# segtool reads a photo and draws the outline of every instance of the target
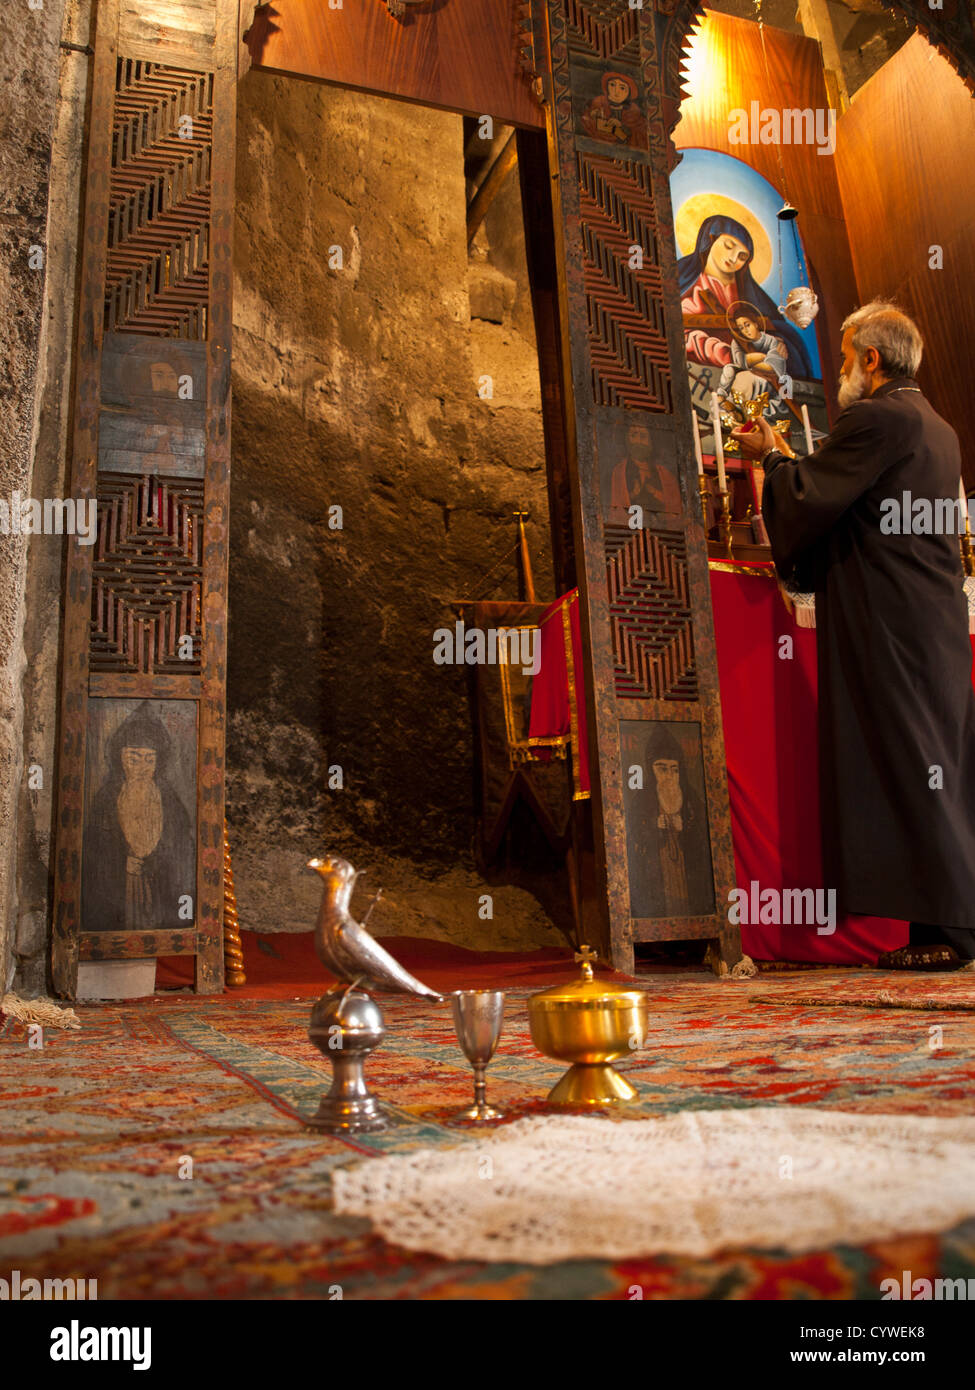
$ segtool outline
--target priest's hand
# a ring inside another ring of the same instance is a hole
[[[743,454],[750,458],[760,458],[770,451],[780,447],[781,442],[764,417],[758,417],[745,426],[741,426],[731,431],[731,437],[738,442]]]

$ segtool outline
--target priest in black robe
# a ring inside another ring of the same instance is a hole
[[[820,779],[824,878],[843,912],[903,919],[911,922],[910,946],[881,958],[880,964],[904,968],[953,968],[975,959],[975,703],[968,615],[960,556],[960,447],[955,430],[932,409],[915,380],[923,345],[917,326],[895,306],[876,301],[855,312],[843,324],[840,414],[831,433],[809,457],[793,460],[776,451],[776,437],[762,419],[733,433],[747,455],[762,460],[765,477],[762,508],[779,577],[815,594],[819,697]]]

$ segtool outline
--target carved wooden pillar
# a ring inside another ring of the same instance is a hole
[[[233,196],[238,28],[238,0],[167,0],[148,6],[137,0],[99,0],[95,45],[85,207],[71,496],[97,502],[97,542],[90,546],[68,539],[55,882],[53,977],[58,994],[74,995],[79,960],[193,954],[200,993],[222,989],[224,755]]]
[[[738,932],[727,923],[727,905],[734,873],[706,549],[698,503],[668,184],[668,132],[677,108],[663,98],[656,16],[649,1],[639,10],[623,0],[532,0],[531,62],[544,84],[561,305],[569,450],[577,462],[572,472],[576,565],[582,600],[583,633],[591,656],[587,693],[594,759],[593,802],[598,878],[605,888],[602,948],[624,969],[632,965],[635,941],[711,938],[731,965],[741,956]],[[636,510],[627,503],[627,460],[638,459],[655,477],[654,502]]]

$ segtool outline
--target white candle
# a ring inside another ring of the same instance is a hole
[[[722,493],[727,491],[727,483],[724,462],[723,447],[720,418],[720,408],[717,396],[712,393],[712,422],[714,438],[715,456],[719,489]]]
[[[696,410],[692,409],[692,424],[694,449],[698,472],[699,475],[703,475],[704,469],[699,427]]]
[[[807,454],[812,454],[813,450],[813,443],[810,419],[807,405],[803,404],[801,408],[802,419],[805,435]]]
[[[965,486],[964,478],[962,477],[959,484],[959,499],[961,508],[962,520],[962,524],[967,527],[969,520],[969,514],[968,503]]]

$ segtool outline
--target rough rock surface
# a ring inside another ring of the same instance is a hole
[[[485,951],[530,950],[537,947],[567,944],[534,893],[511,882],[489,886],[467,862],[449,866],[424,864],[410,858],[363,849],[354,861],[363,871],[352,901],[353,914],[361,921],[378,889],[383,891],[368,925],[376,936],[411,936],[452,942],[468,949]],[[315,923],[322,895],[321,879],[305,868],[307,856],[294,847],[294,837],[287,837],[283,844],[260,850],[249,839],[233,861],[242,927],[262,931],[309,931]],[[565,905],[556,903],[553,910],[563,916]]]
[[[311,925],[317,901],[315,881],[300,874],[303,860],[327,846],[370,868],[381,863],[388,894],[382,930],[451,937],[467,945],[535,945],[560,939],[533,897],[512,887],[492,922],[477,918],[478,896],[489,889],[473,874],[473,743],[465,667],[435,665],[433,633],[456,620],[450,601],[477,593],[516,596],[516,571],[498,562],[517,540],[512,511],[526,506],[540,597],[552,596],[538,374],[528,301],[516,173],[467,254],[462,120],[454,115],[251,71],[240,85],[235,273],[228,770],[229,812],[242,924],[263,930]]]
[[[24,2],[5,7],[0,37],[0,211],[5,233],[0,242],[0,328],[4,377],[0,383],[0,496],[9,508],[16,493],[23,499],[61,495],[39,439],[50,424],[47,372],[52,349],[65,365],[69,360],[69,339],[59,336],[67,310],[58,266],[67,241],[75,242],[76,228],[48,214],[58,210],[52,188],[52,151],[60,82],[70,86],[59,44],[66,0],[49,0],[38,10]],[[18,847],[18,806],[49,820],[54,746],[34,738],[31,691],[56,669],[58,644],[57,604],[43,655],[31,643],[37,611],[33,587],[28,600],[28,571],[40,568],[53,577],[56,596],[60,581],[61,538],[0,534],[0,989],[6,985],[13,965],[19,910],[15,863]],[[44,988],[47,865],[40,888],[39,939],[26,949],[37,956],[33,988]],[[28,797],[26,769],[36,761],[44,787]],[[52,690],[48,690],[42,724],[53,733]]]

